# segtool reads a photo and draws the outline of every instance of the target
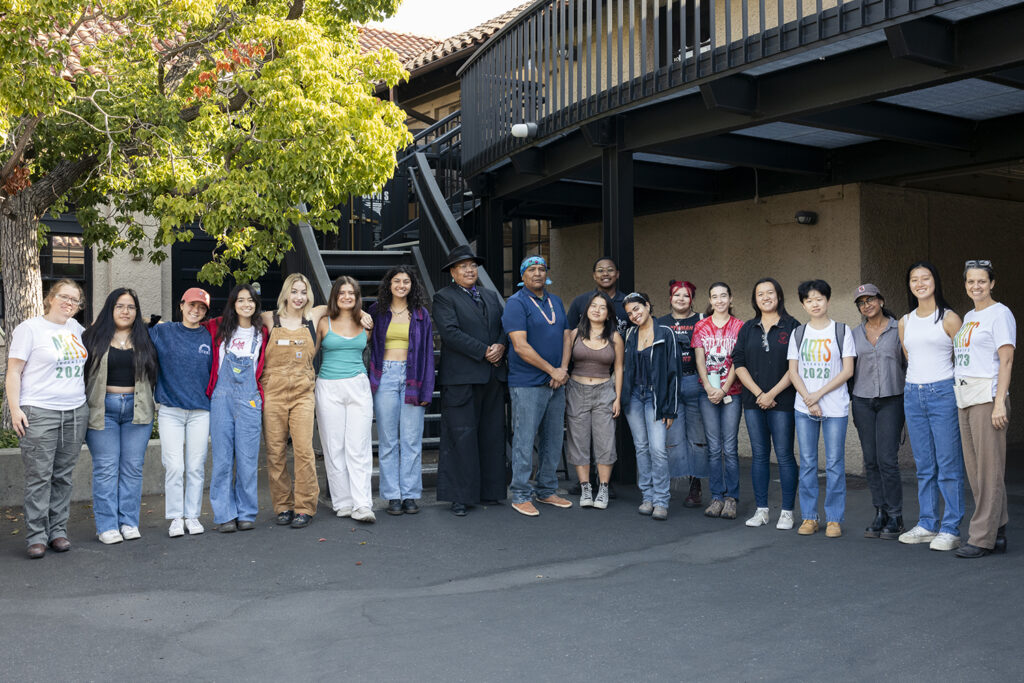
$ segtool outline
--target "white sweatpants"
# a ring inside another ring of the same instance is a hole
[[[336,512],[343,509],[372,508],[372,437],[373,401],[367,375],[361,374],[350,378],[332,380],[320,378],[316,379],[315,396],[317,421],[333,508]]]

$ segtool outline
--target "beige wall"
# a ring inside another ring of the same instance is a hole
[[[98,313],[110,290],[119,287],[128,287],[136,290],[139,297],[143,318],[148,322],[150,314],[161,314],[164,320],[170,321],[173,307],[171,287],[172,265],[169,258],[159,265],[149,261],[148,257],[135,261],[129,252],[117,252],[110,261],[98,261],[93,251],[92,276],[92,297],[94,314]],[[151,236],[155,233],[156,222],[152,219],[142,218],[147,234]],[[151,241],[147,239],[144,247],[147,254],[151,248]]]

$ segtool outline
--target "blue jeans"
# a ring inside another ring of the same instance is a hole
[[[384,360],[381,379],[373,400],[378,433],[379,489],[381,497],[388,500],[420,499],[422,494],[421,460],[425,410],[423,406],[405,404],[406,376],[407,362]]]
[[[133,424],[134,408],[134,394],[121,394],[107,393],[105,397],[104,430],[87,430],[86,441],[92,457],[93,471],[92,478],[93,510],[97,534],[116,529],[121,525],[139,527],[142,487],[143,465],[153,423]]]
[[[929,531],[939,531],[959,536],[959,527],[964,515],[964,501],[963,490],[964,468],[957,409],[952,379],[928,384],[906,384],[904,396],[904,412],[917,472],[920,514],[918,524]],[[940,526],[940,495],[945,504]]]
[[[664,423],[656,417],[653,394],[649,391],[643,391],[639,396],[634,392],[624,412],[635,444],[638,486],[644,501],[649,501],[656,506],[668,507],[670,496],[670,479],[666,446],[667,432]]]
[[[706,439],[700,404],[706,394],[701,387],[699,377],[695,374],[681,376],[678,417],[668,431],[667,442],[670,476],[675,477],[688,476],[705,479],[708,475],[708,461],[705,446]]]
[[[565,391],[564,387],[553,389],[546,385],[531,387],[510,387],[513,430],[513,474],[510,488],[514,504],[530,500],[532,494],[545,498],[555,494],[557,487],[556,468],[561,455],[564,435]],[[529,482],[532,469],[534,441],[538,443],[538,466],[535,489],[531,489]]]
[[[252,358],[243,358],[227,352],[218,373],[218,380],[211,399],[210,428],[212,447],[212,465],[210,487],[210,499],[216,525],[237,519],[241,521],[254,521],[258,511],[257,478],[262,416],[262,400],[255,380]]]
[[[818,442],[820,433],[824,434],[826,465],[825,517],[827,522],[844,522],[846,492],[845,465],[845,442],[848,420],[848,416],[815,418],[799,411],[794,411],[795,425],[800,453],[799,492],[802,520],[818,520],[817,505],[819,488],[818,479]]]
[[[725,496],[739,500],[738,430],[741,414],[740,398],[736,396],[727,404],[723,401],[718,404],[712,403],[705,394],[700,403],[700,407],[706,435],[709,472],[709,486],[713,499],[722,500]]]
[[[770,478],[770,454],[773,443],[776,452],[782,493],[782,510],[793,511],[797,485],[797,469],[794,453],[794,438],[795,430],[794,413],[780,410],[763,410],[759,409],[744,409],[744,414],[752,452],[752,483],[757,507],[768,507],[767,495]]]

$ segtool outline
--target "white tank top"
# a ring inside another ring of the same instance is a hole
[[[936,323],[934,312],[923,318],[919,317],[916,309],[904,317],[904,345],[908,354],[908,367],[905,382],[915,384],[928,384],[953,378],[953,341],[944,329],[941,320]]]

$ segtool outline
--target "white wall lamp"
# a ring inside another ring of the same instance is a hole
[[[514,138],[525,139],[534,137],[537,135],[538,129],[537,123],[533,122],[523,123],[513,124],[511,128],[511,133]]]

